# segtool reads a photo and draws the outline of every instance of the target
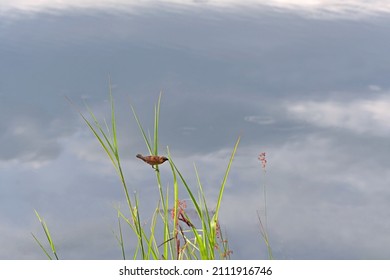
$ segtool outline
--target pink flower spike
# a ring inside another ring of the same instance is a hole
[[[265,172],[267,162],[266,158],[266,154],[267,153],[263,152],[259,154],[258,158],[262,165],[262,167],[264,170]]]

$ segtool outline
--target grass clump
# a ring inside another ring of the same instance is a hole
[[[211,209],[207,202],[198,171],[194,164],[194,169],[196,176],[196,185],[197,193],[193,192],[189,184],[174,161],[174,157],[170,152],[169,147],[165,148],[172,176],[173,196],[173,201],[170,201],[169,187],[165,191],[161,182],[161,176],[158,165],[154,165],[157,187],[159,194],[159,200],[153,212],[149,228],[146,228],[139,211],[142,200],[136,194],[130,196],[129,187],[123,171],[122,163],[118,143],[118,132],[116,122],[114,101],[110,84],[109,88],[111,112],[111,123],[99,122],[91,109],[86,105],[89,118],[80,111],[78,112],[104,150],[112,164],[118,176],[127,204],[126,211],[117,208],[118,226],[118,232],[116,236],[121,252],[122,258],[141,259],[145,260],[172,259],[206,260],[223,259],[229,259],[232,252],[229,248],[228,242],[223,238],[219,221],[219,216],[223,195],[230,169],[240,141],[239,137],[234,146],[219,188],[219,192],[215,208]],[[130,107],[148,151],[150,155],[159,155],[159,129],[161,96],[161,92],[154,108],[154,119],[153,140],[148,138],[134,107]],[[126,227],[130,228],[136,238],[137,242],[131,258],[126,255],[126,241],[122,235]],[[52,238],[46,225],[36,212],[37,217],[41,223],[55,258],[58,259]],[[186,211],[188,203],[192,204],[196,214],[197,226],[189,216]],[[188,201],[179,198],[179,185],[183,185],[186,197],[190,197]],[[53,259],[38,239],[33,235],[36,241],[48,257]],[[157,224],[162,224],[161,231]]]

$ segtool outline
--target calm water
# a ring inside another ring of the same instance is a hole
[[[228,181],[221,211],[221,222],[233,252],[232,259],[267,258],[266,247],[262,245],[256,211],[264,213],[263,186],[267,187],[268,225],[272,248],[276,259],[390,259],[388,214],[390,210],[388,143],[390,108],[389,86],[390,60],[388,55],[390,16],[384,6],[369,11],[358,1],[353,11],[339,11],[334,7],[323,9],[276,5],[214,6],[200,1],[188,6],[178,4],[125,6],[118,2],[100,2],[94,7],[78,4],[64,7],[46,5],[27,6],[6,4],[0,11],[0,248],[0,259],[40,259],[45,257],[29,233],[44,237],[33,210],[38,210],[51,228],[61,259],[121,259],[121,254],[112,231],[118,232],[115,206],[126,207],[120,183],[109,160],[75,109],[64,97],[70,98],[84,113],[86,102],[102,121],[110,117],[108,98],[110,77],[117,112],[120,150],[129,187],[139,195],[146,222],[158,197],[153,170],[134,157],[138,153],[148,153],[132,115],[130,104],[134,106],[144,126],[152,133],[154,106],[161,90],[160,151],[165,154],[168,145],[175,163],[196,190],[195,163],[211,205],[215,205],[220,185],[234,144],[238,136],[242,138]],[[162,165],[161,170],[163,186],[173,188],[169,165]],[[265,177],[257,158],[260,152],[267,153],[267,170]],[[185,189],[181,186],[181,199],[188,199]],[[127,249],[132,252],[130,240]]]

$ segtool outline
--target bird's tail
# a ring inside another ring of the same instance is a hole
[[[137,154],[136,157],[140,159],[144,160],[144,158],[141,154]]]

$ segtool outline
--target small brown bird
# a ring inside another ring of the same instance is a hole
[[[145,162],[152,166],[153,169],[157,169],[153,166],[156,166],[163,163],[168,160],[168,158],[163,156],[152,155],[148,156],[142,156],[141,154],[137,154],[136,157],[143,160]]]

